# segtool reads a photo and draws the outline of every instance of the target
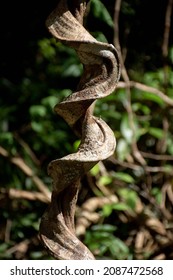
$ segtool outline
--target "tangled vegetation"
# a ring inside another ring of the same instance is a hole
[[[173,155],[173,71],[173,28],[171,20],[173,1],[108,0],[92,0],[85,23],[86,27],[97,40],[114,44],[121,53],[122,73],[117,92],[95,103],[95,115],[100,116],[106,121],[114,132],[117,140],[116,154],[105,161],[99,163],[82,179],[76,215],[76,234],[89,248],[98,259],[173,259]],[[76,151],[79,141],[64,121],[53,112],[53,107],[74,90],[82,73],[82,67],[74,50],[56,42],[48,33],[44,24],[46,17],[55,6],[57,1],[43,4],[40,0],[36,3],[32,1],[18,4],[12,4],[11,11],[5,2],[3,11],[8,17],[8,21],[2,32],[0,95],[0,223],[0,259],[46,259],[50,258],[40,243],[38,232],[40,218],[50,200],[51,180],[47,173],[47,166],[50,161]]]

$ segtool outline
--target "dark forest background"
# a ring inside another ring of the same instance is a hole
[[[83,178],[76,213],[76,232],[79,237],[99,259],[173,259],[173,95],[173,45],[172,0],[133,0],[92,0],[85,22],[85,26],[93,36],[100,40],[114,44],[121,51],[122,65],[122,76],[116,92],[104,99],[96,102],[95,115],[100,116],[106,121],[115,133],[117,144],[115,155],[105,161],[98,164]],[[58,1],[29,1],[4,1],[0,8],[0,259],[50,259],[37,237],[40,219],[50,199],[51,180],[47,174],[47,166],[50,161],[76,151],[79,141],[64,121],[53,112],[53,107],[76,88],[82,72],[82,67],[74,51],[55,41],[48,32],[45,26],[45,20]]]

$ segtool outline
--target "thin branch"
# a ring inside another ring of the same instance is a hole
[[[122,55],[121,47],[119,37],[119,17],[120,11],[122,0],[117,0],[115,1],[114,18],[114,44],[117,49],[118,53],[119,51],[119,55],[121,66],[122,76],[124,81],[126,82],[126,86],[128,86],[129,79],[124,63]]]
[[[24,199],[33,201],[38,200],[45,203],[49,203],[50,201],[50,199],[49,199],[43,194],[39,192],[28,191],[15,189],[16,188],[11,188],[7,190],[4,188],[2,189],[0,189],[0,193],[4,195],[5,194],[6,196],[6,194],[8,195],[10,199]]]
[[[164,74],[164,78],[165,90],[167,89],[168,83],[168,76],[169,74],[168,69],[168,65],[167,60],[169,48],[169,40],[170,34],[171,22],[172,10],[173,4],[173,0],[168,0],[166,11],[165,18],[165,25],[163,38],[162,51],[163,56],[164,60],[164,68],[163,66]]]
[[[90,198],[86,201],[83,204],[78,211],[77,215],[76,224],[76,232],[77,236],[83,236],[85,233],[87,228],[93,223],[97,223],[99,220],[101,216],[99,212],[98,214],[96,211],[96,209],[101,208],[106,204],[118,203],[118,197],[115,195],[110,195],[106,197],[94,197]]]
[[[18,133],[14,133],[14,136],[17,141],[27,153],[35,164],[38,166],[40,166],[40,162],[39,160],[34,153],[28,144],[22,139]]]
[[[140,153],[137,146],[136,139],[135,135],[136,135],[135,131],[134,116],[131,103],[131,99],[130,80],[123,60],[120,42],[119,37],[119,17],[122,0],[117,0],[115,1],[114,18],[114,44],[118,51],[122,70],[122,77],[125,83],[126,87],[125,87],[127,95],[127,101],[125,105],[129,118],[129,124],[131,128],[133,134],[132,149],[133,154],[136,160],[142,165],[146,165],[146,163],[144,159]]]
[[[167,255],[172,253],[173,241],[168,241],[165,245],[165,243],[163,244],[159,244],[159,245],[158,249],[153,252],[152,253],[149,257],[150,260],[152,260],[156,258],[158,256],[162,254],[163,254]]]
[[[34,174],[33,170],[29,167],[21,157],[10,157],[8,151],[1,146],[0,147],[0,155],[4,157],[9,159],[11,163],[12,163],[22,170],[24,174],[31,178],[31,179],[35,184],[42,194],[43,193],[46,197],[49,202],[51,194],[48,188],[38,176]]]
[[[166,95],[161,91],[155,88],[138,82],[134,81],[129,81],[129,85],[131,88],[135,88],[140,90],[142,91],[149,92],[161,98],[163,102],[170,106],[173,106],[173,99],[172,99]],[[117,88],[126,88],[126,83],[124,82],[119,82]]]
[[[144,152],[140,151],[142,155],[146,158],[157,160],[162,161],[173,161],[173,156],[169,155],[161,154],[156,154]]]
[[[6,253],[8,255],[13,254],[18,251],[24,255],[27,251],[28,249],[29,243],[30,245],[30,240],[26,239],[20,242],[21,243],[16,244],[7,250]]]
[[[107,160],[116,165],[117,165],[134,170],[138,170],[138,171],[142,169],[141,165],[139,165],[123,161],[118,160],[112,157],[111,157]],[[160,172],[161,173],[168,173],[168,171],[167,167],[161,166],[144,166],[144,170],[145,172],[154,173]],[[173,176],[173,171],[169,171],[169,175]],[[142,151],[141,153],[143,154]]]
[[[169,37],[170,35],[171,19],[173,3],[173,0],[168,0],[167,9],[166,8],[165,23],[164,34],[163,38],[162,53],[164,58],[166,58],[168,55]]]
[[[7,244],[10,240],[10,236],[12,225],[12,221],[9,219],[7,219],[6,224],[5,232],[5,236],[4,240]]]

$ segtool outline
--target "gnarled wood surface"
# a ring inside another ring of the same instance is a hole
[[[53,36],[58,40],[75,49],[83,65],[84,70],[76,92],[75,92],[59,104],[55,106],[56,113],[63,117],[65,121],[69,124],[77,135],[81,137],[81,143],[76,153],[68,155],[60,159],[56,159],[49,164],[48,171],[53,180],[53,189],[51,202],[41,220],[40,229],[40,237],[44,245],[52,256],[57,259],[71,260],[94,259],[94,257],[88,249],[75,235],[74,217],[76,204],[81,177],[99,161],[105,159],[114,153],[116,143],[114,135],[108,126],[102,119],[94,117],[92,114],[91,106],[96,99],[105,97],[115,90],[120,74],[119,60],[116,50],[113,45],[99,42],[88,33],[82,24],[87,1],[81,0],[66,1],[68,0],[60,0],[55,10],[51,13],[46,22],[47,27]]]

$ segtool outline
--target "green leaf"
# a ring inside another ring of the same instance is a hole
[[[161,204],[162,198],[162,194],[161,189],[160,189],[156,187],[151,189],[151,193],[155,198],[158,204]]]
[[[8,244],[7,243],[4,243],[0,244],[0,253],[1,253],[7,250],[8,246]]]
[[[119,203],[116,203],[112,205],[112,209],[119,211],[124,211],[129,210],[129,206],[126,204],[122,202],[117,202]]]
[[[108,43],[107,39],[103,33],[98,31],[99,32],[93,32],[92,34],[94,38],[95,36],[95,39],[101,42]]]
[[[49,60],[55,57],[56,53],[55,47],[52,44],[53,40],[52,42],[52,39],[48,39],[47,38],[40,40],[38,43],[40,50],[40,51],[45,58]]]
[[[80,140],[76,140],[73,144],[74,151],[77,151],[81,142]]]
[[[109,217],[111,215],[113,208],[112,209],[112,204],[105,204],[103,207],[102,212],[104,217]]]
[[[118,179],[127,183],[134,183],[135,180],[134,179],[132,176],[124,172],[115,172],[113,175],[114,178]]]
[[[120,127],[121,132],[124,138],[126,139],[127,143],[131,144],[133,140],[133,132],[129,124],[129,119],[127,114],[124,114],[122,118],[122,119]]]
[[[40,260],[43,256],[43,252],[41,251],[35,251],[30,253],[30,258],[36,260]]]
[[[48,96],[44,98],[43,98],[41,102],[43,105],[48,107],[52,109],[53,109],[56,104],[57,104],[58,100],[56,96]]]
[[[99,172],[100,168],[99,170],[99,164],[96,164],[90,171],[90,172],[92,176],[96,176]]]
[[[30,108],[30,112],[31,116],[35,117],[36,116],[44,117],[45,116],[47,111],[45,107],[46,106],[40,105],[32,105]]]
[[[136,102],[132,104],[132,108],[134,112],[141,111],[143,111],[141,112],[145,115],[149,115],[151,112],[150,108],[147,106],[138,102]]]
[[[149,134],[158,139],[162,139],[164,136],[164,131],[162,129],[154,127],[150,127],[148,131],[149,133]]]
[[[152,93],[148,92],[142,92],[141,95],[142,99],[155,102],[156,103],[160,105],[164,105],[164,101],[158,96]]]
[[[94,16],[105,22],[111,27],[115,26],[114,25],[113,21],[108,11],[104,5],[100,0],[92,0],[91,4],[91,8],[93,11]]]
[[[124,211],[129,210],[129,206],[125,203],[121,202],[116,202],[118,203],[106,204],[104,205],[102,211],[103,216],[105,217],[109,217],[111,214],[113,210],[122,211]]]
[[[173,139],[172,135],[168,137],[167,138],[167,147],[169,154],[173,155]]]
[[[119,260],[121,260],[127,257],[129,253],[129,249],[127,245],[120,239],[118,238],[113,238],[115,239],[110,241],[112,241],[111,244],[110,248],[112,255],[116,257]]]
[[[118,140],[116,151],[118,159],[122,161],[124,161],[126,157],[127,157],[130,152],[130,148],[129,145],[125,139],[122,138]]]
[[[133,210],[135,209],[138,198],[138,197],[137,193],[133,190],[132,189],[122,188],[123,189],[119,189],[118,192],[118,193],[125,202],[127,206],[131,208]]]
[[[101,177],[100,178],[98,184],[103,185],[107,185],[111,183],[112,181],[112,180],[111,176],[103,176]]]
[[[2,132],[4,133],[0,133],[0,140],[3,141],[4,141],[10,145],[13,144],[14,139],[13,138],[13,134],[10,132]]]
[[[73,77],[77,77],[81,76],[82,68],[82,66],[81,65],[73,64],[71,65],[70,65],[65,69],[64,69],[63,73],[63,77],[70,77],[68,76]]]
[[[44,132],[44,129],[43,124],[38,122],[33,121],[32,120],[31,125],[32,128],[35,132],[40,133]]]

